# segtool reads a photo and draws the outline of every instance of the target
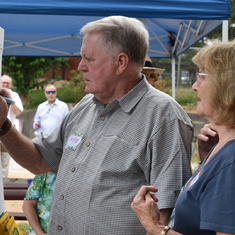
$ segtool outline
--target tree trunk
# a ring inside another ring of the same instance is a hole
[[[29,94],[20,94],[20,97],[22,101],[23,105],[29,105],[30,103]]]

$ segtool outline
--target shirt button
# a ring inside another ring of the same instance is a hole
[[[70,170],[73,172],[75,172],[76,168],[74,167]]]
[[[62,230],[64,228],[62,226],[58,225],[57,228],[58,230]]]
[[[105,120],[105,116],[100,116],[100,120],[103,120],[101,121]]]
[[[86,146],[89,147],[91,143],[89,141],[88,143],[87,141]]]
[[[64,200],[64,195],[60,195],[60,200]]]

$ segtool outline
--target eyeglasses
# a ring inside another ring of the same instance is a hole
[[[205,78],[205,76],[209,75],[205,73],[197,73],[199,72],[196,73],[197,85],[199,86]]]
[[[158,80],[159,74],[154,73],[150,74],[148,74],[144,73],[144,74],[148,80],[150,78],[154,81],[152,82],[156,82]]]
[[[55,91],[45,91],[46,94],[51,94],[49,93],[55,94],[57,92]]]

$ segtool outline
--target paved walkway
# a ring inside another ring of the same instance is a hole
[[[9,169],[9,173],[8,177],[11,178],[23,178],[30,179],[34,178],[34,174],[33,174],[27,170],[22,167],[18,164],[11,158],[10,161]]]
[[[34,178],[34,174],[33,174],[27,170],[22,167],[18,164],[11,158],[10,161],[9,169],[9,173],[8,177],[11,178],[19,178],[32,179]],[[7,211],[22,212],[22,209],[23,201],[19,200],[18,201],[14,201],[10,200],[10,201],[5,200],[5,206]],[[22,221],[16,221],[18,222],[22,222]]]

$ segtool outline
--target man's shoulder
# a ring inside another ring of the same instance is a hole
[[[94,96],[93,94],[89,94],[85,95],[77,104],[75,104],[72,110],[76,113],[77,111],[81,110],[86,107],[95,103]]]
[[[11,95],[14,96],[18,96],[19,98],[19,94],[17,92],[10,89]]]
[[[168,118],[172,120],[172,119],[176,119],[180,120],[189,125],[191,125],[191,120],[185,111],[179,103],[173,98],[169,95],[159,90],[155,89],[150,89],[152,90],[148,92],[145,97],[146,101],[145,101],[148,105],[148,107],[150,107],[162,116],[163,115]]]
[[[49,101],[45,101],[41,103],[40,103],[37,108],[37,110],[44,109],[48,102]]]
[[[68,106],[67,103],[61,100],[57,99],[56,102],[57,105],[64,106]]]
[[[67,103],[57,98],[56,102],[63,103],[61,104],[66,104],[67,106]]]

